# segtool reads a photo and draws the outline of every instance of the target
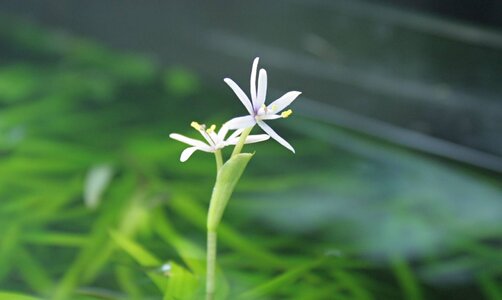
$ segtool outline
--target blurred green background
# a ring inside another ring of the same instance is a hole
[[[256,153],[229,204],[219,236],[220,299],[502,299],[502,9],[497,2],[478,2],[478,6],[462,6],[452,1],[433,5],[428,1],[376,1],[272,1],[237,2],[215,1],[120,2],[96,1],[29,1],[0,3],[0,300],[45,299],[164,299],[159,287],[167,287],[166,299],[202,299],[204,280],[205,218],[215,170],[213,156],[198,152],[186,163],[178,162],[183,145],[167,138],[171,131],[197,137],[189,127],[191,120],[219,124],[245,111],[222,79],[230,76],[246,90],[252,59],[257,55],[269,73],[270,95],[277,96],[292,89],[304,92],[293,105],[294,117],[272,124],[297,150],[294,156],[274,141],[245,147]]]

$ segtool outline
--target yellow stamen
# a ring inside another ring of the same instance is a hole
[[[283,118],[286,118],[290,116],[291,115],[293,111],[290,109],[286,111],[283,111],[281,114],[282,119]]]
[[[277,109],[277,105],[272,105],[271,110],[272,112],[276,110]]]
[[[200,124],[194,121],[192,123],[191,121],[191,125],[190,123],[191,127],[192,127],[197,130],[200,131],[202,127]]]
[[[216,126],[217,125],[213,124],[205,131],[208,133],[214,132],[216,128]]]
[[[262,104],[261,109],[263,109],[264,112],[267,112],[267,108],[265,104]]]

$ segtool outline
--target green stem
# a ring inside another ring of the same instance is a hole
[[[216,231],[208,230],[207,235],[207,264],[206,287],[206,300],[213,300],[215,293],[215,284],[216,280],[215,276],[216,266],[217,241],[217,235]]]
[[[217,150],[213,153],[215,154],[217,169],[217,171],[219,171],[223,164],[223,162],[221,150]]]
[[[255,126],[251,126],[251,127],[246,128],[241,134],[240,138],[234,149],[232,153],[232,157],[240,153],[245,143],[246,139],[253,128]]]

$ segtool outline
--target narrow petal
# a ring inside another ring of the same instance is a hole
[[[229,137],[229,139],[237,138],[244,130],[246,128],[242,128],[238,129],[232,133]]]
[[[295,151],[293,147],[285,140],[281,137],[269,126],[264,122],[263,121],[259,121],[257,124],[269,135],[278,142],[285,147],[294,153],[295,153]]]
[[[265,134],[262,134],[258,135],[249,135],[246,139],[245,144],[255,143],[265,141],[269,139],[270,137],[269,135]]]
[[[270,136],[266,134],[261,134],[259,135],[249,135],[246,139],[245,144],[255,143],[267,140],[271,137]],[[233,145],[237,144],[240,139],[240,137],[232,137],[234,138],[230,138],[224,143],[227,145]]]
[[[188,144],[188,145],[198,147],[202,149],[203,148],[205,148],[206,149],[210,147],[206,144],[200,141],[195,139],[189,138],[180,134],[174,133],[172,133],[168,136],[171,138],[178,141]]]
[[[258,86],[256,99],[253,102],[253,106],[256,112],[257,111],[258,111],[261,106],[265,103],[266,94],[267,90],[267,74],[266,70],[262,69],[261,69],[259,73],[258,82]]]
[[[256,88],[256,78],[257,68],[259,60],[259,57],[256,57],[253,62],[250,80],[250,90],[251,100],[254,102],[256,98],[257,89]]]
[[[230,130],[237,129],[245,128],[253,126],[256,122],[253,116],[247,116],[237,117],[232,119],[225,123],[225,127],[226,125]]]
[[[225,140],[225,138],[229,130],[227,125],[226,127],[225,123],[221,128],[218,133],[218,137],[219,141],[221,141]]]
[[[273,114],[265,114],[260,116],[260,118],[263,120],[272,120],[282,118],[282,116],[281,115]]]
[[[276,113],[280,112],[291,104],[301,93],[302,92],[294,91],[290,91],[279,98],[270,104],[267,108],[269,110],[275,113]]]
[[[183,162],[187,161],[196,150],[198,150],[198,148],[196,147],[190,147],[188,148],[187,148],[182,152],[180,157],[180,161]]]
[[[253,107],[251,102],[247,96],[242,90],[233,80],[229,78],[225,78],[224,80],[227,84],[234,92],[245,107],[250,114],[253,114]]]

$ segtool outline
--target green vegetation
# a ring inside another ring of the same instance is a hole
[[[203,121],[211,113],[211,120],[221,120],[240,107],[223,83],[215,89],[202,85],[195,74],[178,66],[165,70],[143,57],[125,54],[65,33],[45,31],[32,25],[0,18],[0,260],[0,300],[56,299],[202,299],[204,291],[206,218],[215,165],[211,155],[196,155],[183,165],[177,159],[184,146],[169,139],[170,132],[183,130],[194,119]],[[251,162],[219,227],[219,258],[217,299],[445,299],[449,298],[497,299],[501,298],[502,254],[500,250],[502,185],[495,177],[427,157],[310,120],[299,118],[290,121],[289,135],[294,137],[297,154],[294,165],[281,145],[270,143],[254,146],[262,158]],[[217,111],[207,111],[217,105],[222,108]]]

